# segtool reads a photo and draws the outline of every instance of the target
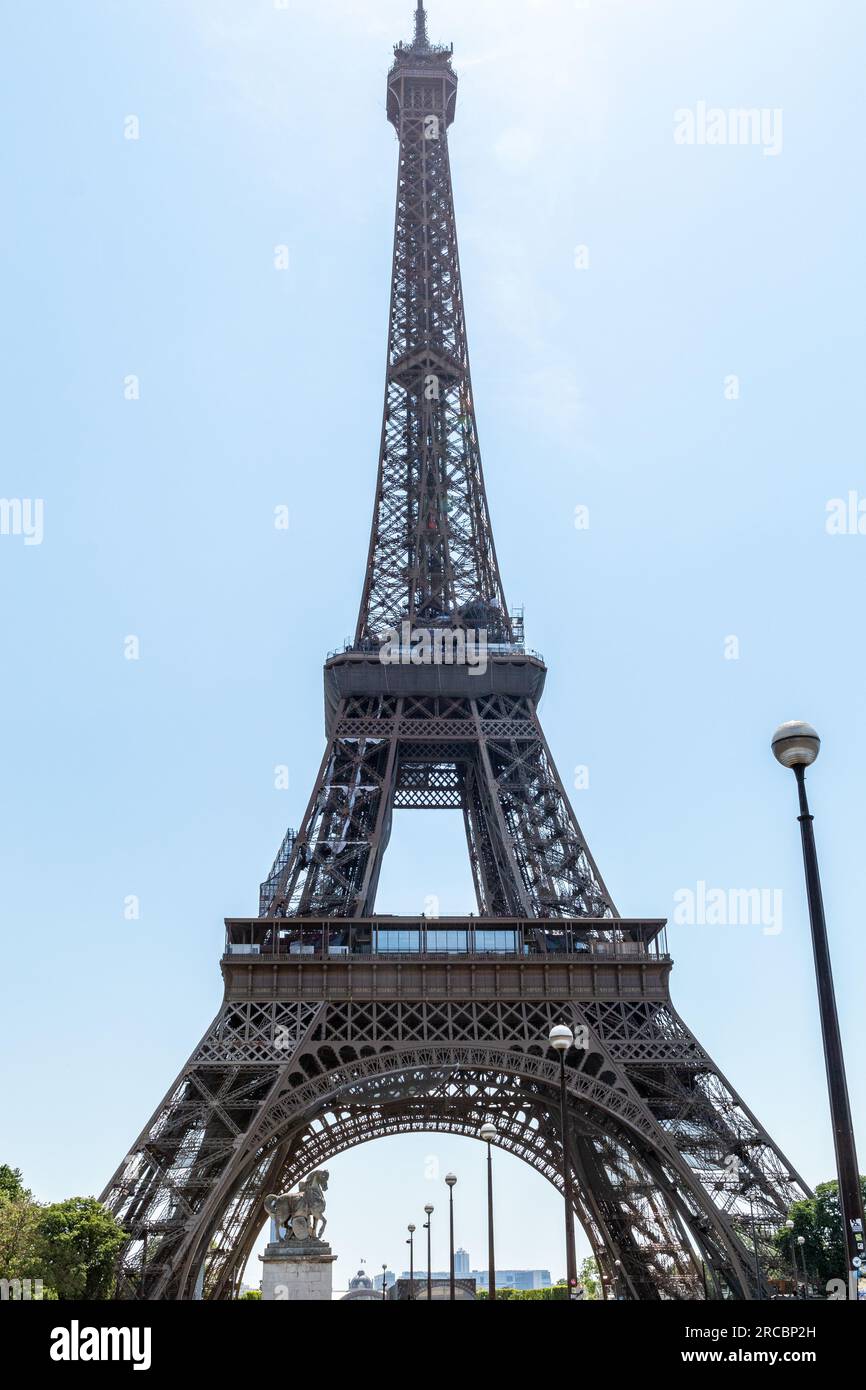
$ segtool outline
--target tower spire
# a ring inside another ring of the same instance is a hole
[[[418,0],[415,19],[415,33],[414,46],[425,48],[429,46],[429,41],[426,10],[424,5],[423,0]]]

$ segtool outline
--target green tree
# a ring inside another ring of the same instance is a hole
[[[257,1301],[262,1299],[262,1295],[260,1290],[249,1290],[240,1295],[239,1301]]]
[[[579,1283],[583,1285],[585,1300],[594,1301],[599,1299],[601,1291],[599,1273],[596,1261],[592,1256],[583,1260],[579,1276]]]
[[[24,1186],[20,1169],[0,1163],[0,1279],[24,1279],[39,1277],[36,1233],[41,1209]]]
[[[24,1188],[22,1178],[21,1170],[17,1168],[13,1169],[5,1164],[0,1164],[0,1197],[15,1201],[32,1198],[32,1194]]]
[[[127,1236],[113,1216],[94,1198],[74,1197],[41,1209],[36,1235],[36,1251],[40,1266],[39,1272],[44,1281],[54,1289],[60,1299],[101,1300],[113,1296],[115,1281],[115,1260]]]
[[[39,1267],[38,1242],[38,1227],[42,1209],[26,1195],[16,1200],[0,1193],[0,1279],[19,1279],[41,1277],[42,1273]]]
[[[521,1290],[506,1288],[497,1290],[497,1301],[552,1301],[567,1300],[567,1285],[563,1282],[552,1287],[528,1290]],[[478,1290],[477,1300],[486,1300],[489,1296],[487,1290]]]
[[[797,1256],[802,1277],[803,1258],[810,1281],[815,1279],[821,1289],[832,1279],[846,1279],[847,1258],[844,1243],[837,1181],[833,1180],[818,1185],[812,1198],[802,1200],[792,1206],[788,1218],[795,1224],[792,1232],[782,1229],[775,1239],[780,1255],[780,1265],[786,1274],[793,1269],[793,1250],[799,1236],[804,1238],[804,1246],[797,1246]],[[861,1175],[861,1190],[866,1204],[866,1176]]]

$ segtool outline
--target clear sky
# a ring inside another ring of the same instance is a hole
[[[323,749],[321,661],[354,627],[366,551],[381,417],[396,148],[383,106],[391,44],[412,34],[408,0],[75,0],[4,8],[3,182],[13,190],[0,226],[6,274],[0,494],[45,503],[42,544],[0,534],[4,722],[2,868],[4,1058],[0,1150],[44,1200],[100,1190],[219,1007],[223,916],[250,913],[286,825],[299,823]],[[792,778],[773,763],[767,741],[782,718],[809,718],[825,742],[810,782],[862,1166],[866,1163],[866,1079],[861,1057],[865,974],[863,534],[828,535],[827,502],[866,494],[863,454],[862,99],[864,8],[846,0],[430,0],[431,37],[453,43],[461,87],[451,146],[476,398],[491,510],[508,599],[526,606],[528,639],[551,667],[540,715],[566,784],[585,766],[590,786],[574,793],[577,814],[622,914],[672,917],[680,889],[780,889],[783,926],[672,926],[676,1007],[810,1182],[834,1172]],[[364,1147],[333,1162],[329,1227],[342,1284],[359,1265],[405,1267],[404,1226],[435,1201],[434,1263],[446,1263],[444,1171],[458,1172],[458,1241],[483,1263],[482,1146],[423,1135]],[[445,913],[473,907],[461,825],[448,815],[398,816],[377,906],[413,913],[435,892]],[[499,1263],[563,1271],[560,1199],[535,1172],[498,1157]],[[675,114],[703,104],[781,112],[781,147],[677,143]],[[290,507],[289,531],[273,527],[278,506]],[[289,767],[289,790],[275,789],[276,766]],[[589,507],[589,529],[575,529],[576,507]]]

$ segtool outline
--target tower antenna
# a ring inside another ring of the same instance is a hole
[[[414,43],[416,47],[429,47],[429,41],[426,10],[424,5],[423,0],[418,0],[415,19],[415,38]]]

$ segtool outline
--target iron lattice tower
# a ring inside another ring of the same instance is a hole
[[[130,1234],[122,1258],[123,1289],[132,1298],[231,1297],[265,1220],[263,1200],[347,1148],[380,1136],[418,1130],[475,1135],[488,1118],[498,1126],[499,1142],[563,1189],[557,1065],[545,1042],[552,1024],[568,1022],[580,1039],[567,1067],[574,1206],[604,1275],[642,1299],[759,1295],[773,1232],[805,1185],[672,1007],[664,922],[620,919],[574,816],[537,718],[546,665],[524,648],[522,623],[508,613],[492,536],[475,420],[450,172],[448,133],[455,116],[457,85],[449,49],[430,44],[424,5],[418,2],[413,43],[397,46],[387,85],[387,113],[400,141],[384,420],[368,563],[354,642],[325,666],[327,750],[299,831],[288,832],[261,892],[258,918],[227,922],[221,1010],[102,1195]],[[466,919],[376,918],[376,886],[395,808],[461,808],[480,914]],[[490,644],[486,670],[445,662],[382,664],[381,644],[405,623],[435,636],[484,629]]]

